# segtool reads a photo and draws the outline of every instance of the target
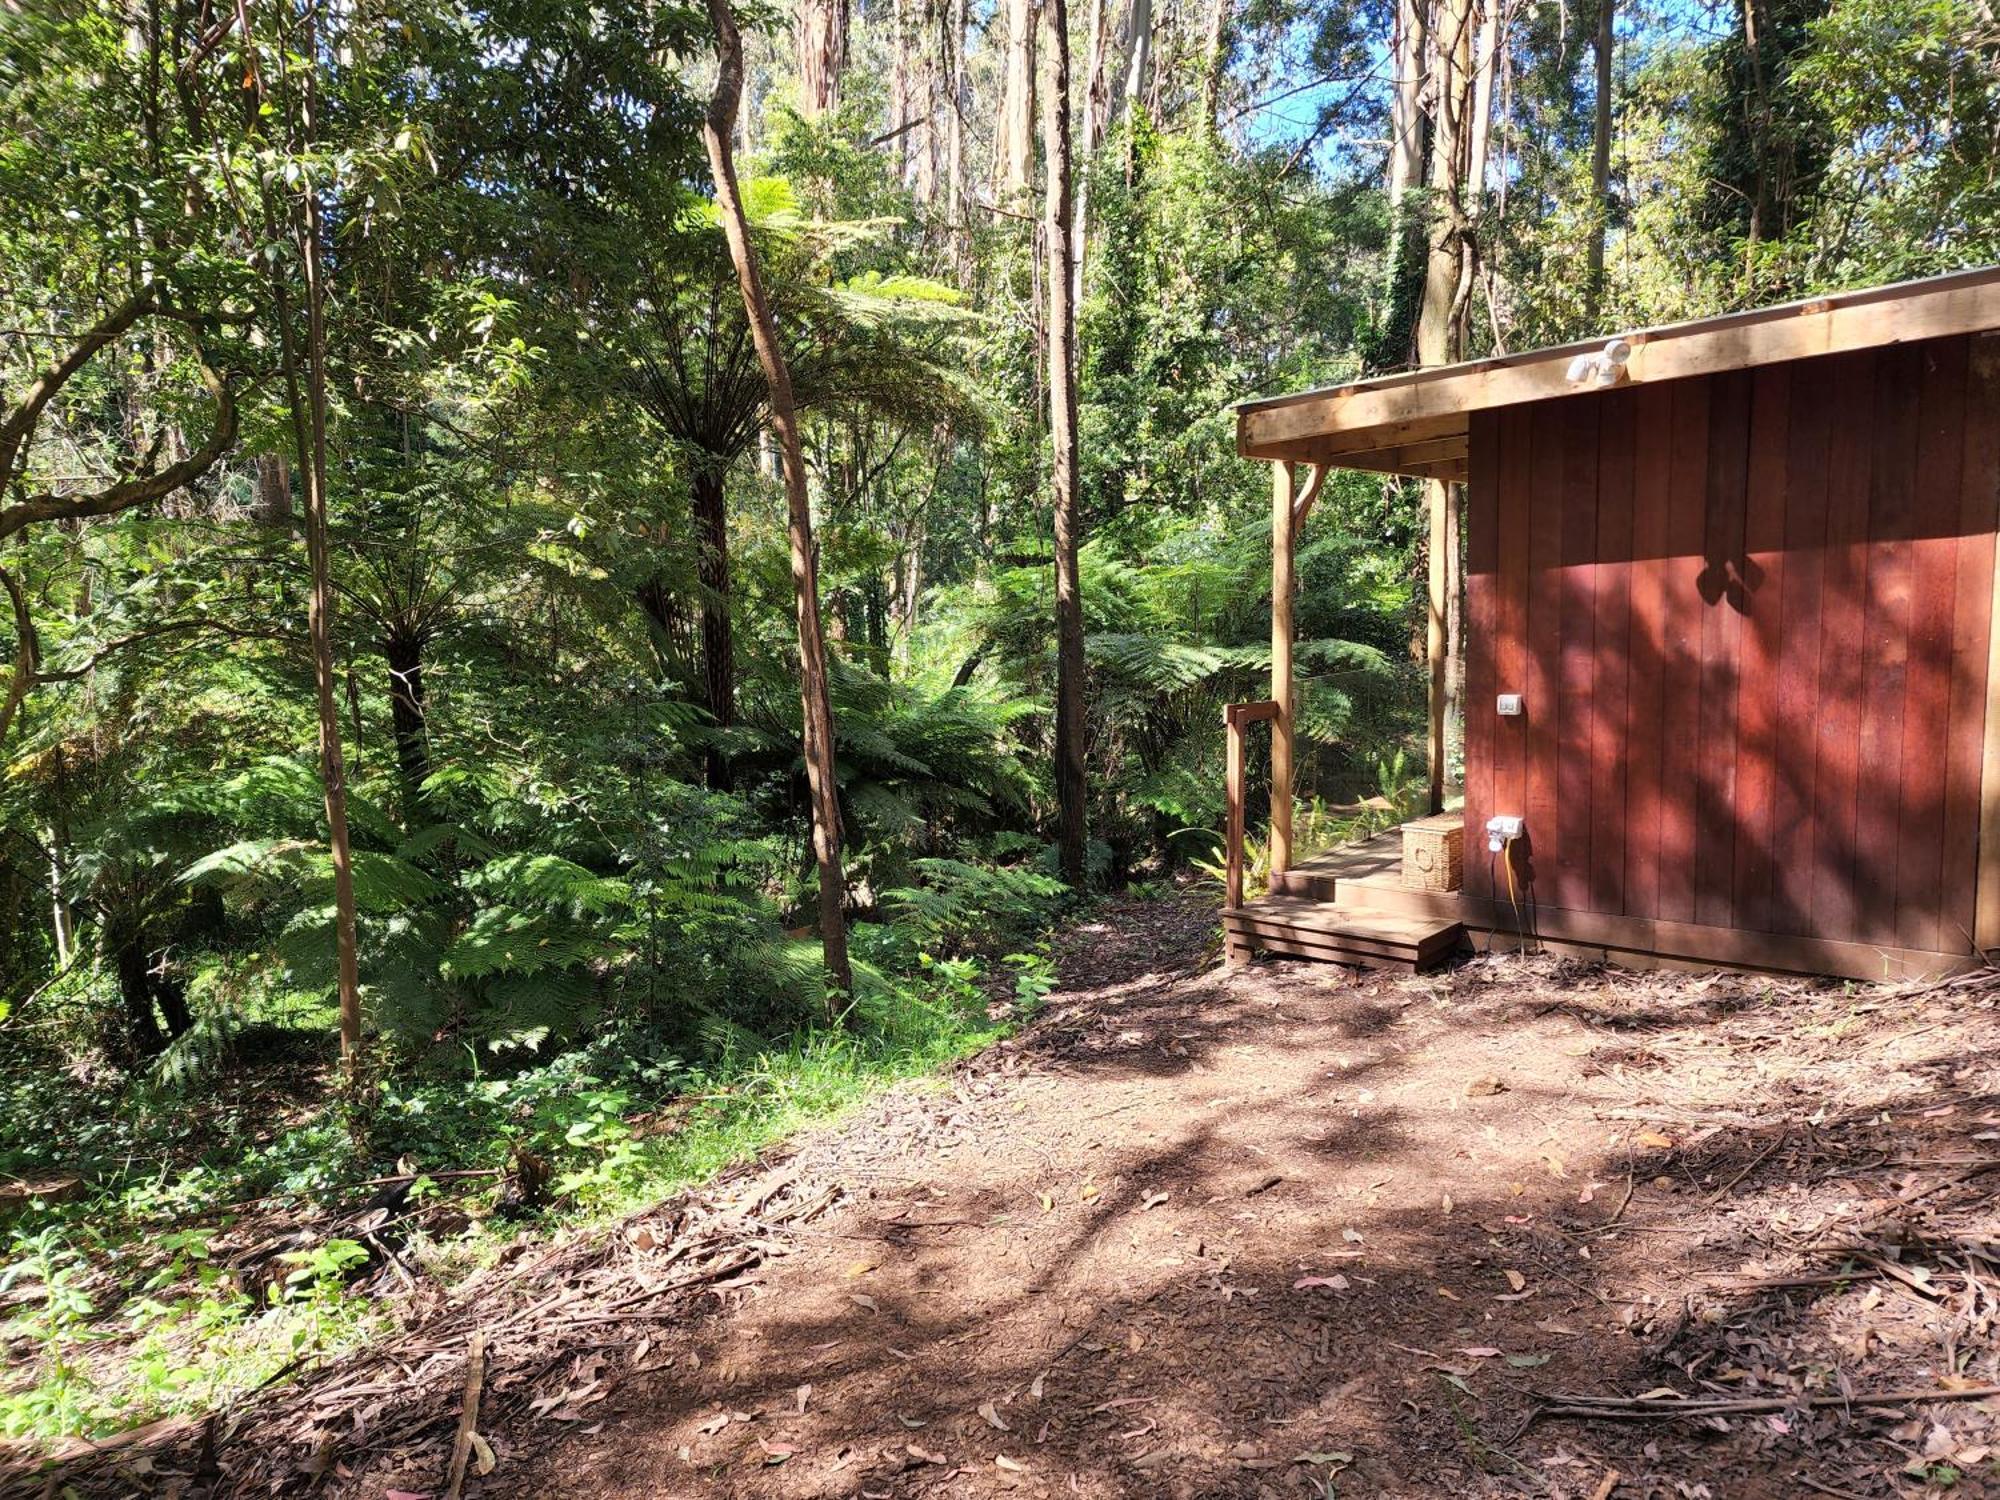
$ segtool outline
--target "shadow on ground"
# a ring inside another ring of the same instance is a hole
[[[904,1089],[840,1129],[807,1139],[779,1170],[841,1187],[840,1206],[789,1233],[757,1268],[715,1288],[703,1315],[606,1325],[546,1370],[486,1436],[498,1461],[467,1497],[1166,1496],[1749,1496],[1982,1494],[2000,1427],[1983,1401],[1869,1404],[1871,1393],[1948,1390],[1996,1381],[1990,1164],[2000,1163],[2000,1018],[1984,985],[1910,993],[1685,975],[1632,975],[1529,958],[1483,959],[1438,976],[1391,979],[1296,963],[1213,969],[1213,906],[1191,898],[1123,905],[1067,940],[1063,987],[1031,1031],[961,1069],[949,1094]],[[320,1481],[324,1494],[438,1493],[448,1430],[415,1449],[355,1457]],[[1660,1389],[1754,1405],[1694,1422],[1546,1417],[1553,1393],[1633,1396]]]

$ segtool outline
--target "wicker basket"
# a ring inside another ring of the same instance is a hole
[[[1463,821],[1459,814],[1441,814],[1405,823],[1401,829],[1403,839],[1402,880],[1406,888],[1436,891],[1455,891],[1461,887],[1463,856]]]

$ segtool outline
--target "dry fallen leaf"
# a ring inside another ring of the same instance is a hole
[[[795,1414],[804,1414],[813,1389],[812,1384],[806,1383],[800,1385],[795,1392],[796,1405]]]
[[[988,1424],[997,1430],[1004,1431],[1012,1431],[1011,1427],[998,1413],[994,1403],[989,1400],[978,1407],[978,1413]]]
[[[1638,1145],[1654,1149],[1666,1150],[1674,1148],[1675,1142],[1672,1137],[1656,1131],[1647,1130],[1639,1133],[1636,1139]]]
[[[926,1451],[914,1444],[909,1444],[906,1449],[910,1455],[922,1462],[937,1465],[944,1465],[947,1461],[943,1454]]]
[[[856,1293],[847,1294],[849,1300],[871,1312],[877,1312],[879,1308],[878,1301],[871,1295]]]
[[[1009,1472],[1022,1473],[1027,1473],[1027,1467],[1003,1454],[998,1454],[994,1460],[998,1467]]]
[[[473,1472],[480,1477],[491,1474],[497,1464],[497,1458],[488,1440],[476,1431],[469,1435],[473,1457]]]
[[[1031,1396],[1038,1401],[1042,1399],[1046,1372],[1038,1373],[1031,1384],[1030,1391]]]
[[[701,1435],[712,1435],[721,1430],[729,1424],[731,1418],[729,1412],[721,1412],[699,1425],[696,1430]]]
[[[1326,1276],[1302,1276],[1293,1283],[1293,1290],[1301,1290],[1313,1288],[1325,1288],[1331,1290],[1346,1290],[1349,1286],[1348,1279],[1338,1273]]]
[[[1141,1205],[1142,1211],[1153,1209],[1166,1203],[1171,1195],[1166,1191],[1159,1191],[1147,1195]]]
[[[1526,1286],[1525,1277],[1517,1270],[1509,1268],[1503,1272],[1513,1292],[1522,1292]]]

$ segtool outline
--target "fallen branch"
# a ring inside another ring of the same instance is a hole
[[[1837,1394],[1801,1395],[1786,1397],[1707,1399],[1597,1397],[1570,1393],[1530,1393],[1544,1404],[1532,1416],[1622,1420],[1768,1413],[1807,1408],[1892,1406],[1976,1400],[2000,1396],[2000,1384],[1959,1389],[1929,1389],[1894,1391],[1848,1396]]]
[[[474,1442],[485,1369],[486,1334],[480,1331],[473,1334],[470,1342],[462,1408],[454,1441],[444,1500],[459,1500]]]
[[[1703,1206],[1710,1207],[1721,1201],[1727,1194],[1781,1147],[1789,1137],[1790,1130],[1788,1126],[1781,1129],[1768,1147],[1754,1157],[1740,1170],[1720,1187],[1707,1197]]]

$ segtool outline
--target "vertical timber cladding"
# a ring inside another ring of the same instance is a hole
[[[2000,480],[2000,336],[1957,336],[1472,413],[1468,521],[1467,894],[1507,902],[1506,873],[1482,833],[1489,815],[1522,814],[1529,832],[1515,863],[1521,898],[1537,907],[1955,954],[1971,952],[1984,905],[2000,920],[2000,890],[1979,887],[1981,805],[2000,806],[2000,766],[1986,766],[1990,632]],[[1523,694],[1522,717],[1496,715],[1498,693]]]

